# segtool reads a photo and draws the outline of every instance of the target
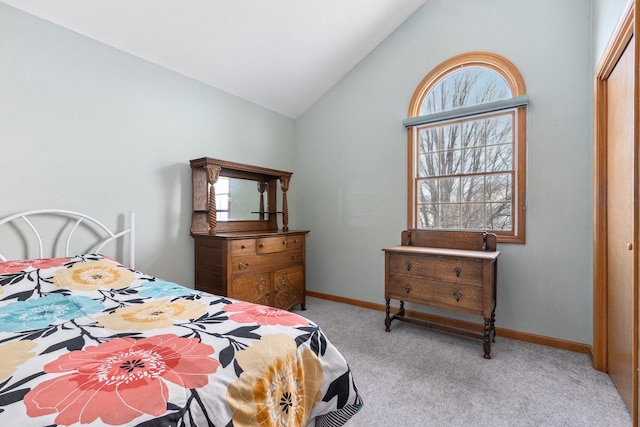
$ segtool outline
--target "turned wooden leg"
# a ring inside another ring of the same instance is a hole
[[[390,299],[387,298],[386,301],[386,311],[385,324],[385,328],[386,332],[390,332],[391,319],[390,316]]]
[[[491,318],[484,318],[484,330],[483,339],[484,359],[491,359],[490,353],[491,351],[491,322],[492,324]]]
[[[495,337],[496,333],[495,326],[495,307],[493,311],[492,309],[491,322],[491,328],[492,338],[492,342],[495,342]]]

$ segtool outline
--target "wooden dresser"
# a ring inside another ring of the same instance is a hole
[[[404,230],[402,236],[401,245],[383,249],[385,253],[385,288],[386,310],[385,324],[386,330],[390,331],[391,322],[396,319],[410,322],[446,331],[482,339],[485,358],[490,359],[491,345],[495,337],[495,319],[497,276],[497,260],[500,253],[496,249],[496,236],[490,233],[416,230]],[[432,322],[405,316],[404,302],[415,303],[482,316],[484,323],[482,335],[462,326],[454,326],[455,322]],[[400,300],[400,307],[396,314],[391,315],[390,299]]]
[[[194,239],[195,259],[195,288],[206,292],[241,300],[288,310],[299,304],[305,310],[305,251],[307,230],[288,230],[287,192],[292,173],[209,158],[190,160],[193,185],[193,205],[191,235]],[[276,206],[278,187],[281,191],[282,207],[279,211]],[[216,184],[225,180],[225,184],[216,193]],[[278,215],[282,215],[282,228],[278,227]]]
[[[288,232],[256,233],[221,233],[213,236],[205,235],[194,235],[195,247],[195,289],[259,304],[267,305],[288,310],[299,304],[305,310],[305,240],[307,231],[292,231]]]

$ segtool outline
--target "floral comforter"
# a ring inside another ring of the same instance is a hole
[[[131,270],[101,255],[83,255],[78,257],[0,262],[0,426],[105,425],[150,426],[337,426],[343,424],[363,406],[348,366],[316,324],[294,313],[199,292]]]

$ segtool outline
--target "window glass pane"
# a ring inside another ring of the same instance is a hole
[[[460,148],[461,134],[460,123],[455,123],[448,125],[443,125],[425,128],[421,128],[418,133],[419,141],[419,148],[420,152],[432,152],[436,151],[456,149]]]
[[[486,168],[487,172],[511,170],[513,167],[512,160],[513,162],[513,153],[511,144],[501,144],[499,145],[488,146],[486,149]]]
[[[461,205],[457,204],[441,204],[440,207],[440,215],[438,227],[446,229],[459,229],[460,227]]]
[[[486,213],[487,217],[486,228],[493,230],[510,230],[512,227],[512,203],[491,203],[486,205]]]
[[[456,177],[457,178],[441,178],[438,183],[439,189],[439,202],[453,202],[455,203],[460,201],[460,179]]]
[[[438,128],[438,135],[439,141],[438,149],[443,150],[449,150],[453,149],[460,148],[460,124],[452,124],[454,125],[440,126]]]
[[[485,147],[469,149],[464,150],[463,169],[463,173],[471,174],[472,173],[479,173],[484,172],[485,168]]]
[[[510,112],[510,114],[491,117],[486,120],[486,144],[488,145],[509,143],[510,145],[513,141],[513,116]]]
[[[431,152],[439,150],[438,143],[439,141],[437,128],[424,128],[419,130],[418,134],[419,140],[419,149],[421,153]]]
[[[418,228],[437,228],[437,210],[435,204],[423,204],[418,206]]]
[[[463,138],[463,147],[472,147],[481,146],[485,145],[485,123],[487,122],[484,119],[480,120],[475,120],[467,121],[462,124]]]
[[[418,177],[424,177],[440,175],[438,153],[433,154],[421,154],[420,157],[419,173]]]
[[[421,108],[421,115],[445,111],[505,99],[511,98],[512,94],[504,78],[492,70],[483,67],[469,66],[450,73],[436,83],[427,96]]]
[[[474,176],[472,177],[466,177],[462,178],[462,202],[485,202],[485,176]]]
[[[460,173],[460,164],[461,150],[450,150],[448,151],[440,152],[438,157],[439,167],[439,175],[452,175]]]
[[[488,175],[486,178],[486,201],[496,202],[511,201],[512,195],[512,174],[497,174],[495,175]]]
[[[418,186],[418,200],[420,204],[435,202],[438,200],[438,179],[428,179],[419,181]]]
[[[484,219],[485,207],[484,203],[470,203],[462,205],[462,229],[472,229],[481,230],[485,228],[485,221]]]

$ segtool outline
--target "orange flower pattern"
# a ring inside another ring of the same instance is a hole
[[[202,316],[206,311],[206,307],[202,302],[180,299],[176,301],[172,301],[168,299],[157,301],[151,301],[141,304],[118,308],[114,313],[97,317],[98,323],[103,326],[117,331],[126,330],[142,331],[169,327],[173,325],[175,321],[192,319]]]
[[[70,268],[57,270],[54,276],[55,284],[62,288],[67,288],[79,291],[92,291],[102,289],[121,289],[130,285],[136,278],[133,272],[119,265],[115,261],[102,260],[100,261],[91,261],[73,264]]]
[[[272,427],[305,426],[314,404],[322,398],[321,387],[323,380],[323,373],[318,359],[314,353],[306,349],[299,355],[296,350],[295,340],[284,334],[262,336],[260,341],[235,355],[243,371],[238,380],[229,386],[227,393],[227,401],[232,409],[234,426],[253,426]]]
[[[347,364],[317,325],[294,313],[197,291],[131,270],[96,253],[54,260],[31,260],[9,266],[0,264],[0,425],[142,425],[156,427],[168,425],[303,426],[315,421],[317,425],[341,425],[360,409],[361,401]]]
[[[30,340],[23,340],[21,341],[5,343],[0,345],[0,359],[2,362],[0,365],[0,381],[4,380],[16,372],[17,367],[31,358],[35,356],[35,353],[31,352],[37,345],[36,343]]]

